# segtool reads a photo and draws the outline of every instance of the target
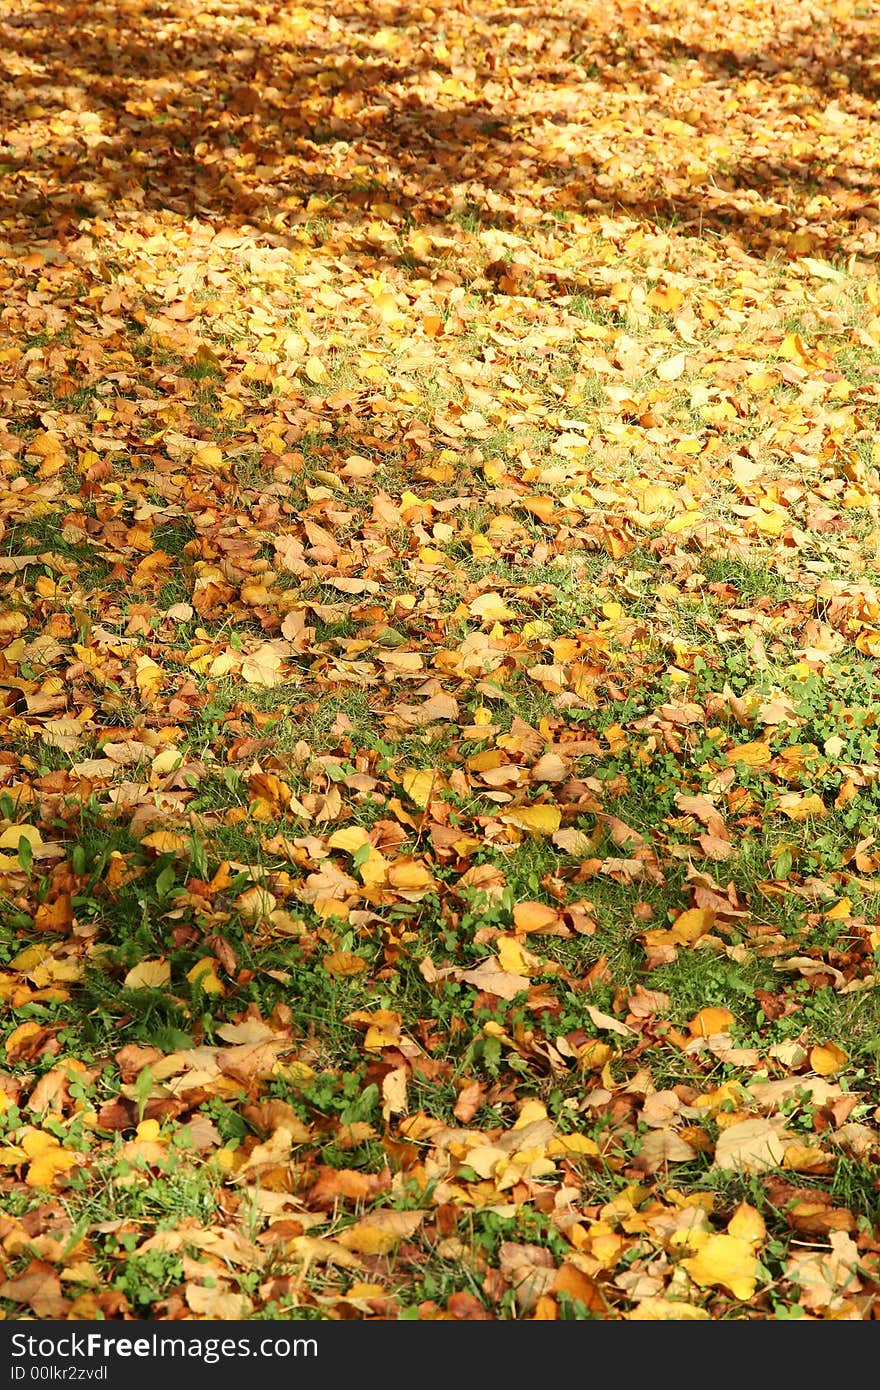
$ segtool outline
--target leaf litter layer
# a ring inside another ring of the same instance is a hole
[[[8,1318],[871,1318],[877,1306],[878,1004],[880,624],[877,419],[880,336],[876,10],[855,4],[456,4],[46,3],[2,0],[0,576],[2,999],[0,1294]]]

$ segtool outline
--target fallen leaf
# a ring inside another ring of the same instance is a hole
[[[713,1164],[715,1168],[752,1173],[759,1173],[782,1165],[787,1135],[783,1127],[772,1120],[758,1119],[746,1119],[724,1128],[718,1137]]]
[[[693,1281],[701,1287],[722,1287],[728,1289],[738,1300],[747,1301],[754,1297],[758,1276],[758,1262],[750,1241],[728,1234],[708,1236],[695,1256],[685,1259],[681,1262]]]

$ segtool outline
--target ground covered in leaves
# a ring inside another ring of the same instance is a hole
[[[609,4],[609,0],[287,3],[246,0],[0,0],[0,590],[0,838],[2,1049],[0,1076],[0,1303],[8,1318],[822,1319],[875,1317],[880,1280],[878,1055],[880,607],[880,281],[877,277],[880,15],[852,1]]]

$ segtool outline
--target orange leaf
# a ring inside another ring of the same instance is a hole
[[[834,1075],[842,1069],[848,1060],[848,1056],[836,1043],[828,1042],[823,1045],[814,1046],[811,1050],[809,1055],[810,1065],[814,1071],[823,1076]]]
[[[729,1010],[718,1007],[705,1007],[697,1013],[688,1025],[689,1031],[693,1037],[707,1037],[715,1034],[727,1032],[734,1021],[734,1016]]]

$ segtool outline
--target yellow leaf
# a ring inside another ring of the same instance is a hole
[[[322,962],[325,970],[332,975],[340,977],[347,977],[359,974],[368,968],[367,960],[348,951],[334,951],[325,956]]]
[[[821,818],[827,815],[827,809],[821,797],[816,793],[805,794],[793,793],[786,793],[780,796],[776,804],[776,809],[793,821],[803,821],[812,817]]]
[[[646,513],[650,514],[657,511],[670,511],[675,507],[677,499],[675,492],[664,484],[651,484],[640,491],[640,502],[642,510]]]
[[[734,1016],[729,1010],[718,1007],[707,1007],[700,1010],[688,1024],[689,1031],[693,1037],[707,1037],[715,1034],[727,1032],[734,1021]]]
[[[383,322],[395,327],[402,327],[405,322],[405,316],[401,313],[393,294],[389,293],[377,295],[373,302]]]
[[[587,1042],[578,1050],[577,1057],[579,1064],[588,1070],[600,1071],[614,1054],[611,1047],[605,1043],[594,1039]]]
[[[739,1121],[723,1129],[716,1144],[713,1166],[719,1169],[757,1173],[782,1165],[787,1135],[783,1127],[767,1119],[756,1118]]]
[[[681,307],[684,301],[684,293],[676,287],[658,285],[647,295],[647,304],[652,308],[665,312],[675,313]]]
[[[295,1261],[309,1267],[315,1264],[357,1269],[362,1268],[362,1262],[353,1254],[336,1241],[329,1238],[300,1235],[289,1240],[286,1245],[286,1254]]]
[[[691,944],[710,932],[715,920],[715,911],[710,908],[690,908],[681,913],[672,925],[670,933],[675,940],[681,944]]]
[[[674,534],[694,528],[703,521],[703,513],[698,511],[688,511],[673,517],[664,527],[665,533]],[[694,452],[686,450],[677,449],[676,452]]]
[[[779,535],[787,524],[788,518],[784,510],[780,508],[775,508],[770,511],[761,510],[753,514],[751,519],[759,532],[771,535]]]
[[[508,936],[498,937],[496,944],[499,963],[502,970],[528,978],[531,972],[531,968],[527,962],[521,945],[516,939]]]
[[[43,1130],[31,1129],[24,1134],[21,1139],[21,1147],[28,1156],[33,1159],[45,1153],[56,1150],[61,1146],[58,1138]]]
[[[34,1020],[27,1020],[16,1027],[7,1037],[4,1044],[5,1050],[10,1058],[20,1055],[26,1050],[30,1039],[37,1040],[43,1031],[42,1026]]]
[[[547,1108],[542,1102],[535,1100],[527,1100],[522,1106],[512,1127],[513,1131],[523,1129],[539,1121],[547,1119]]]
[[[427,807],[431,797],[439,787],[446,785],[440,774],[436,770],[426,769],[404,768],[401,773],[399,780],[406,794],[414,804],[423,809]]]
[[[370,844],[368,855],[357,867],[357,871],[363,884],[367,886],[378,886],[384,884],[388,878],[389,868],[388,860],[376,849]]]
[[[655,369],[658,377],[662,380],[671,382],[681,376],[685,369],[688,357],[682,352],[659,363]]]
[[[552,835],[561,825],[561,812],[559,807],[543,804],[531,806],[520,806],[502,815],[501,819],[504,823],[513,825],[535,835]]]
[[[710,1315],[707,1309],[686,1302],[659,1297],[648,1297],[641,1300],[628,1314],[629,1320],[708,1320]]]
[[[187,973],[187,978],[190,983],[197,984],[206,994],[224,994],[224,986],[216,974],[214,969],[216,962],[212,957],[206,957],[195,964]]]
[[[419,230],[414,230],[408,235],[407,244],[413,255],[422,260],[426,260],[430,256],[433,244],[431,238],[426,232]]]
[[[852,917],[852,901],[848,896],[844,896],[835,906],[823,914],[824,920],[846,920]]]
[[[836,1043],[828,1042],[823,1045],[814,1046],[811,1050],[809,1056],[811,1068],[821,1076],[829,1076],[838,1073],[848,1060],[848,1056]]]
[[[769,389],[776,384],[779,379],[779,374],[774,371],[769,371],[763,370],[750,374],[746,379],[746,383],[747,387],[752,393],[757,394]]]
[[[351,1302],[357,1300],[366,1300],[384,1297],[387,1291],[383,1284],[360,1281],[350,1285],[345,1295],[346,1302]]]
[[[731,766],[741,762],[750,767],[766,766],[771,760],[772,755],[768,746],[763,742],[759,740],[737,746],[729,751],[726,755],[726,760]]]
[[[701,1287],[725,1287],[739,1300],[747,1301],[753,1297],[757,1281],[757,1259],[750,1242],[730,1235],[710,1235],[697,1254],[682,1262],[692,1280]]]
[[[330,849],[339,849],[350,854],[355,854],[358,850],[371,843],[365,829],[361,826],[349,826],[336,831],[330,836],[327,843]]]
[[[165,673],[162,667],[148,657],[143,656],[137,659],[136,667],[135,682],[139,691],[143,695],[155,694],[160,690],[165,678]]]
[[[826,262],[809,257],[803,257],[799,261],[813,277],[833,283],[837,283],[846,279],[846,275]]]
[[[236,664],[236,658],[233,652],[224,652],[213,658],[207,655],[190,662],[190,668],[201,672],[206,669],[212,677],[221,677],[233,670]]]
[[[826,1173],[829,1169],[829,1155],[818,1147],[799,1143],[787,1145],[783,1160],[783,1166],[786,1170],[805,1173]]]
[[[158,854],[175,853],[185,850],[188,845],[187,839],[174,832],[162,830],[150,833],[140,840],[140,844],[144,847],[152,849]]]
[[[404,1066],[400,1066],[387,1073],[383,1079],[382,1084],[383,1105],[382,1110],[383,1119],[387,1122],[393,1114],[405,1114],[408,1108],[407,1095],[408,1069]]]
[[[243,659],[241,670],[242,679],[248,684],[265,688],[272,688],[282,683],[283,678],[280,673],[282,658],[270,643],[265,643]]]
[[[427,867],[423,864],[413,860],[403,860],[392,864],[387,873],[388,885],[402,892],[427,892],[435,886],[435,881]]]
[[[323,363],[317,356],[313,355],[308,358],[305,367],[305,373],[307,377],[312,383],[317,385],[326,384],[329,378]]]
[[[160,988],[169,983],[171,976],[171,970],[170,963],[163,959],[143,960],[126,973],[123,983],[124,987],[130,989],[153,988]]]
[[[426,546],[419,550],[419,559],[422,564],[428,566],[435,566],[443,563],[446,557],[443,552],[438,550],[434,547]]]
[[[398,1046],[401,1036],[401,1016],[393,1011],[380,1009],[372,1012],[359,1010],[343,1019],[347,1023],[359,1023],[367,1026],[367,1030],[364,1045],[368,1051],[381,1051],[384,1047]]]
[[[182,760],[181,750],[175,745],[168,745],[155,756],[151,763],[151,772],[159,776],[163,776],[173,771]]]
[[[235,900],[235,906],[243,918],[250,922],[258,922],[265,921],[275,910],[277,906],[277,900],[273,894],[263,887],[254,885],[241,893]]]
[[[21,838],[25,838],[33,849],[43,845],[42,836],[37,828],[31,825],[23,824],[14,824],[7,827],[0,835],[0,849],[6,849],[17,850]]]
[[[424,1213],[416,1211],[394,1211],[385,1209],[371,1214],[339,1234],[336,1241],[346,1249],[361,1255],[385,1255],[403,1239],[411,1238],[424,1220]]]
[[[495,550],[487,536],[478,532],[470,539],[470,547],[472,556],[477,560],[493,559],[495,555]]]
[[[560,1135],[551,1140],[547,1148],[548,1157],[580,1157],[584,1156],[593,1157],[599,1156],[601,1151],[595,1141],[583,1135],[575,1133],[566,1135]]]
[[[29,1166],[25,1178],[25,1184],[33,1188],[51,1188],[56,1178],[78,1164],[80,1160],[77,1154],[65,1150],[60,1148],[49,1148],[35,1157]]]
[[[219,469],[223,463],[223,456],[219,447],[215,445],[205,445],[195,452],[192,462],[198,466],[210,470]]]
[[[777,352],[778,356],[802,366],[811,366],[812,358],[810,352],[800,335],[794,332],[786,335]]]
[[[40,964],[51,954],[49,946],[35,944],[25,948],[14,957],[9,963],[9,969],[23,973],[27,973]]]
[[[472,410],[463,414],[459,418],[459,424],[469,432],[479,431],[486,428],[488,422],[482,414],[476,410]]]
[[[512,619],[516,616],[499,593],[486,593],[473,600],[468,607],[468,611],[474,616],[484,620],[500,622]]]
[[[743,1201],[736,1210],[727,1227],[727,1233],[731,1236],[746,1242],[755,1248],[762,1245],[766,1237],[766,1226],[758,1210]]]
[[[525,934],[545,931],[559,922],[559,913],[557,909],[536,901],[526,901],[515,904],[513,914],[514,926],[516,931]]]

